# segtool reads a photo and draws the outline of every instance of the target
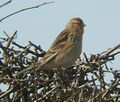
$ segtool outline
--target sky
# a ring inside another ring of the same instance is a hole
[[[0,19],[8,15],[9,14],[21,9],[28,7],[35,6],[43,3],[46,2],[54,1],[54,3],[42,6],[38,8],[22,12],[18,14],[12,16],[0,22],[0,37],[4,35],[3,31],[5,31],[10,35],[12,35],[14,31],[18,31],[17,36],[18,34],[18,38],[14,41],[22,45],[27,45],[29,40],[30,41],[31,41],[37,45],[41,45],[42,48],[46,51],[50,46],[53,41],[57,36],[64,28],[66,24],[70,19],[74,17],[78,17],[82,18],[86,25],[84,34],[83,43],[83,49],[82,51],[86,53],[89,57],[90,54],[94,54],[102,52],[108,49],[109,48],[113,47],[120,43],[120,0],[12,0],[12,2],[4,7],[0,8]],[[119,69],[120,71],[120,55],[116,57],[116,59],[111,66],[114,66],[114,69]],[[0,0],[0,5],[6,1],[9,1],[7,0]]]

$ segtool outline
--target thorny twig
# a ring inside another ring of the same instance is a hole
[[[48,70],[40,70],[40,68],[51,61],[57,53],[54,55],[50,57],[45,61],[43,62],[42,66],[35,66],[35,64],[45,53],[42,55],[43,52],[46,52],[39,46],[38,46],[31,42],[26,46],[21,46],[23,45],[17,44],[14,40],[14,34],[16,33],[13,33],[12,37],[9,37],[7,33],[6,34],[7,38],[2,38],[1,40],[0,47],[1,51],[0,66],[0,83],[6,84],[10,84],[10,88],[4,92],[1,89],[0,95],[1,101],[5,100],[6,96],[9,101],[30,101],[35,102],[44,101],[61,102],[59,101],[80,102],[116,102],[120,101],[120,86],[119,88],[120,82],[120,70],[115,70],[111,69],[107,63],[110,61],[115,60],[115,56],[117,56],[120,52],[120,44],[112,48],[111,49],[98,54],[93,54],[88,58],[86,54],[84,52],[84,57],[83,59],[76,62],[76,65],[69,68],[63,69],[62,73],[63,75],[62,80],[59,78],[61,78],[58,74],[55,68]],[[107,74],[111,74],[111,81],[106,81]],[[8,43],[7,44],[6,46],[2,41],[2,40]],[[31,49],[32,46],[35,49]],[[7,59],[6,63],[4,63],[6,59]],[[23,73],[24,71],[28,73]],[[17,49],[15,48],[18,47]]]

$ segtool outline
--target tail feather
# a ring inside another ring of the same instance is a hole
[[[40,61],[35,63],[29,67],[25,69],[21,70],[23,71],[18,72],[17,76],[18,75],[19,75],[28,71],[35,70],[41,70],[43,67],[44,66],[47,64],[56,57],[58,53],[57,52],[55,53],[48,58],[43,61],[43,60]]]

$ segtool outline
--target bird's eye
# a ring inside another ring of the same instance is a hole
[[[73,21],[72,24],[79,25],[79,22]]]
[[[79,23],[78,22],[74,22],[74,24],[79,25]]]

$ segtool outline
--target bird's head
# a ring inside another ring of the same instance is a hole
[[[77,18],[72,18],[67,24],[65,28],[66,29],[70,29],[76,31],[76,30],[80,30],[84,29],[85,25],[86,26],[81,18],[75,17]]]

